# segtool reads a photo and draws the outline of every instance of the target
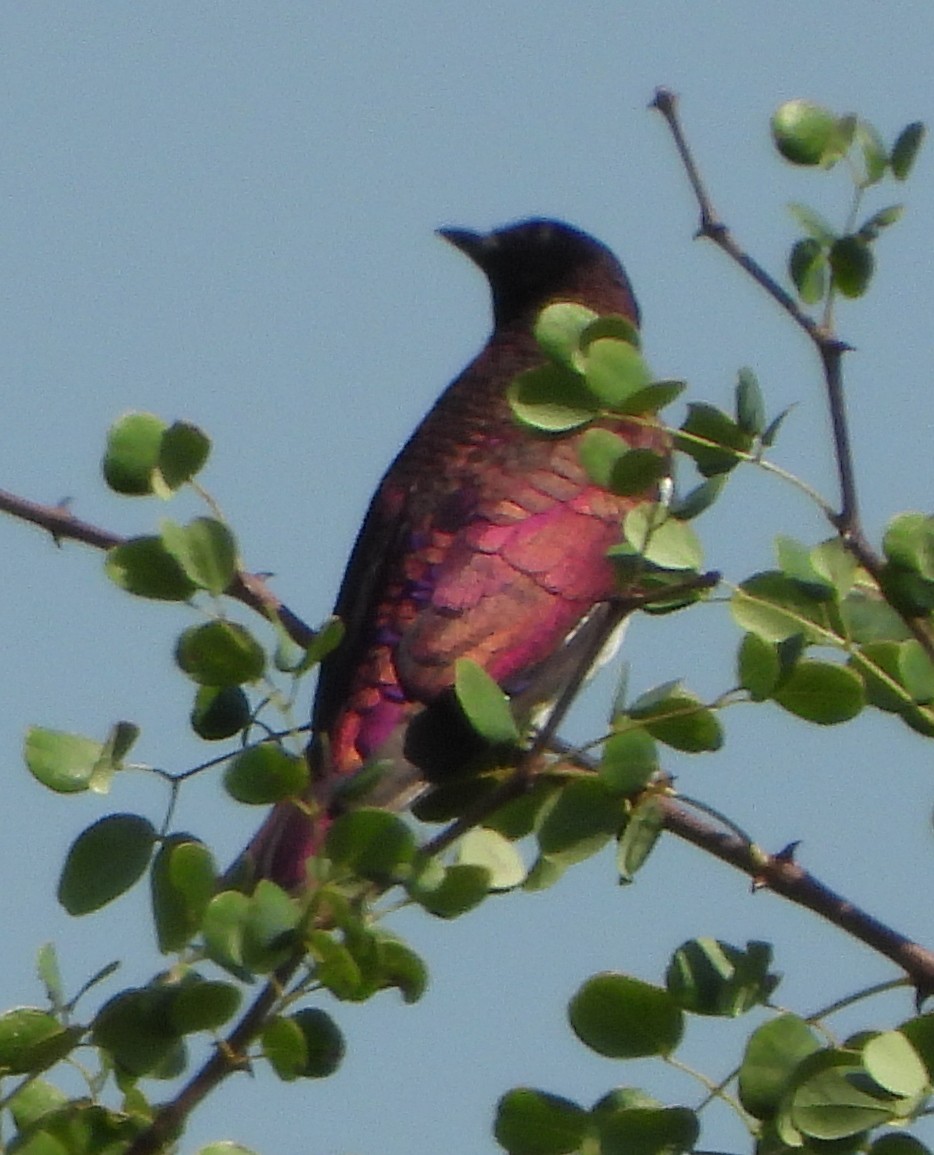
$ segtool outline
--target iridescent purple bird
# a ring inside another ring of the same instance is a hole
[[[570,636],[615,594],[614,572],[605,551],[619,539],[621,517],[643,497],[616,497],[599,488],[586,475],[577,459],[580,434],[558,437],[538,434],[518,424],[505,397],[516,375],[545,362],[531,330],[540,309],[555,301],[578,302],[601,314],[620,314],[638,325],[639,310],[625,272],[611,251],[588,234],[556,220],[534,219],[483,234],[446,228],[439,233],[485,273],[492,293],[493,331],[483,350],[446,389],[387,471],[373,498],[351,556],[334,610],[347,627],[344,642],[323,662],[313,713],[314,738],[309,752],[315,817],[289,802],[277,804],[246,850],[255,878],[266,877],[289,889],[303,885],[307,859],[317,852],[349,778],[376,759],[389,767],[387,778],[367,799],[378,804],[399,790],[399,782],[423,783],[425,767],[412,723],[451,692],[456,660],[467,657],[482,666],[508,694],[555,695]],[[654,425],[621,419],[612,426],[632,446],[668,453],[667,437]]]

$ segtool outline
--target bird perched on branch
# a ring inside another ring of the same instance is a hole
[[[397,805],[458,760],[457,741],[446,726],[422,725],[450,694],[457,659],[468,658],[480,665],[507,693],[544,702],[559,690],[569,641],[614,594],[614,573],[605,551],[619,539],[621,516],[646,496],[618,498],[589,480],[578,460],[579,434],[558,437],[537,433],[517,423],[505,394],[515,376],[545,361],[532,332],[541,308],[555,301],[578,302],[601,314],[620,314],[638,326],[638,307],[623,267],[609,249],[589,235],[557,220],[531,219],[483,234],[450,227],[439,232],[487,276],[492,295],[493,330],[484,348],[443,393],[391,465],[373,497],[347,567],[334,611],[347,627],[343,643],[323,662],[313,713],[314,738],[309,748],[314,815],[290,802],[278,803],[245,852],[253,873],[291,889],[303,884],[307,859],[319,850],[326,828],[340,805],[340,787],[375,759],[388,769],[366,800],[369,805]],[[655,425],[619,419],[612,427],[632,446],[668,453],[666,437]]]

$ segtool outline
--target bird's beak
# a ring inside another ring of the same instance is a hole
[[[458,228],[441,228],[437,230],[437,234],[467,256],[482,269],[485,267],[490,248],[489,235]]]

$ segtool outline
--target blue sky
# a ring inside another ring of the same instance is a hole
[[[97,467],[106,428],[119,412],[140,408],[201,423],[216,444],[206,483],[239,532],[247,567],[275,572],[275,589],[310,622],[327,614],[359,521],[381,472],[433,398],[485,340],[489,306],[480,276],[432,233],[441,224],[485,228],[528,215],[562,216],[601,237],[623,258],[642,304],[646,353],[658,375],[688,378],[693,397],[728,405],[738,366],[754,366],[773,412],[795,402],[777,459],[833,495],[827,428],[814,353],[772,305],[712,248],[691,240],[697,216],[662,120],[645,108],[659,83],[681,92],[685,124],[721,212],[764,263],[779,270],[794,230],[784,203],[804,199],[839,220],[846,207],[846,182],[784,167],[769,148],[767,117],[781,100],[803,95],[869,117],[888,138],[911,119],[934,122],[934,14],[918,0],[883,10],[873,0],[625,4],[584,0],[577,4],[323,3],[100,5],[76,0],[0,10],[0,236],[4,486],[45,502],[71,497],[76,514],[126,533],[147,531],[164,510],[107,495]],[[596,1059],[573,1041],[562,1005],[592,971],[619,968],[658,981],[671,949],[694,935],[775,940],[783,1001],[799,1011],[891,974],[890,967],[815,920],[670,839],[631,889],[619,890],[607,855],[570,874],[553,893],[500,899],[453,925],[408,915],[395,923],[428,958],[434,984],[415,1009],[388,995],[365,1007],[337,1007],[351,1050],[341,1074],[323,1083],[283,1087],[264,1076],[232,1082],[199,1112],[183,1150],[226,1136],[268,1152],[490,1152],[492,1105],[507,1087],[528,1083],[591,1102],[613,1085],[640,1082],[670,1102],[698,1102],[698,1088],[685,1078]],[[179,609],[133,601],[105,583],[97,556],[6,520],[2,533],[0,631],[9,654],[0,735],[4,772],[0,917],[7,930],[0,966],[3,1006],[37,1001],[31,961],[42,940],[56,939],[72,990],[96,967],[121,956],[127,985],[161,965],[150,941],[127,941],[142,895],[77,923],[58,909],[53,890],[65,848],[105,803],[47,795],[20,768],[21,733],[29,721],[99,735],[118,717],[143,726],[139,758],[180,770],[204,756],[184,731],[190,691],[170,661],[174,635],[192,620]],[[670,761],[681,788],[725,810],[772,850],[801,837],[803,863],[905,932],[929,940],[930,768],[929,745],[882,717],[821,731],[766,708],[730,711],[723,753]],[[908,189],[886,190],[876,207],[905,195],[906,219],[879,242],[879,273],[871,298],[841,309],[856,457],[867,521],[874,534],[895,510],[930,507],[932,160],[926,152]],[[817,542],[827,531],[801,499],[771,479],[749,473],[734,479],[727,500],[702,522],[710,563],[735,580],[769,565],[776,532]],[[736,637],[722,606],[666,621],[635,623],[626,646],[634,689],[680,676],[704,695],[730,686]],[[232,856],[255,822],[205,781],[183,798],[180,821]],[[112,806],[159,814],[161,792],[146,779],[119,781]],[[571,724],[578,738],[601,729],[613,683],[598,681]],[[729,1070],[739,1037],[713,1023],[686,1050],[697,1063],[715,1047]],[[730,1120],[712,1114],[704,1144],[744,1144]],[[879,1021],[911,1013],[908,996],[878,1008]]]

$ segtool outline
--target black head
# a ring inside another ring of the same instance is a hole
[[[464,253],[486,274],[492,291],[494,322],[497,327],[516,321],[530,320],[549,302],[557,300],[577,300],[600,312],[623,313],[639,325],[639,311],[628,279],[619,261],[607,247],[588,234],[563,222],[547,219],[529,219],[484,234],[456,228],[440,228],[439,234]]]

